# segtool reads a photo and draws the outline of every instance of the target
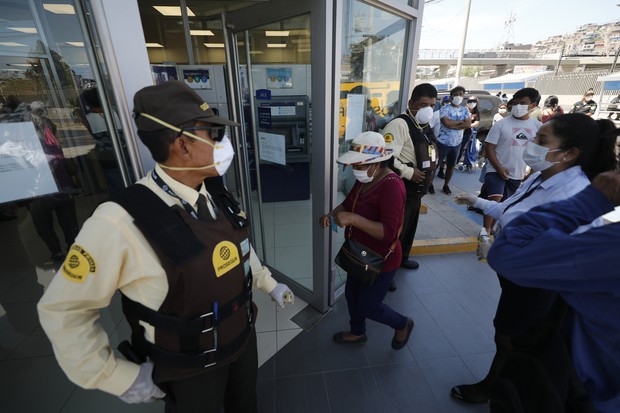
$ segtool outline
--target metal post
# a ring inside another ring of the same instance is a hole
[[[459,54],[457,62],[457,66],[455,74],[455,78],[454,87],[458,86],[459,82],[460,76],[463,60],[467,34],[469,17],[470,13],[471,5],[471,0],[467,0],[467,8],[464,27]]]
[[[566,44],[564,42],[561,49],[559,58],[555,68],[555,73],[553,74],[557,76],[561,63],[563,56]]]

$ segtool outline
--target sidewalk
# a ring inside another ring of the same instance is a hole
[[[482,215],[467,210],[467,206],[457,205],[454,201],[454,196],[461,193],[468,192],[478,194],[481,186],[479,179],[480,171],[476,169],[475,173],[455,171],[450,184],[452,195],[445,195],[441,190],[444,183],[443,179],[435,177],[434,184],[436,195],[426,194],[421,201],[427,208],[427,213],[421,213],[412,251],[413,256],[418,255],[475,251],[477,244],[477,239],[482,223]]]

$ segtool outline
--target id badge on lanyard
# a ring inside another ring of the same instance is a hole
[[[432,163],[436,162],[436,153],[435,148],[433,145],[429,145],[428,149],[429,155],[430,158]]]

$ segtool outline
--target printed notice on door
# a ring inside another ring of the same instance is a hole
[[[258,132],[259,144],[259,159],[283,165],[286,165],[285,144],[285,137],[286,136],[262,132]]]
[[[17,122],[15,123],[0,123],[0,186],[2,190],[0,194],[0,204],[7,202],[59,192],[47,158],[32,122]]]

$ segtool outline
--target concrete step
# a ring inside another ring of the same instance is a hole
[[[476,237],[458,237],[454,238],[433,239],[423,240],[415,240],[412,247],[409,255],[411,256],[437,254],[442,254],[462,252],[475,252],[477,247],[478,242]]]

